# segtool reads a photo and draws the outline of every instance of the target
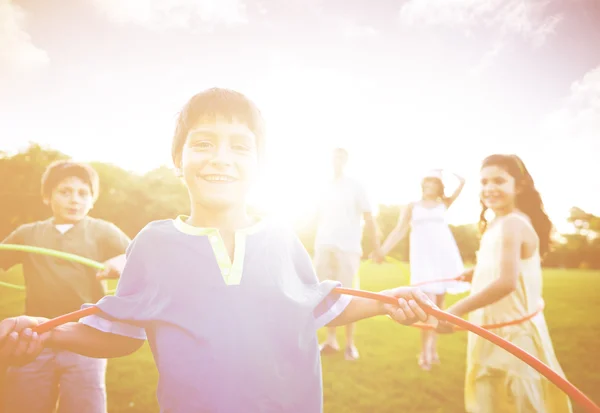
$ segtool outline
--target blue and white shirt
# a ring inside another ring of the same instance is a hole
[[[331,291],[340,284],[332,281],[318,282],[308,253],[292,230],[268,220],[236,233],[234,259],[230,260],[217,229],[191,227],[180,218],[149,223],[134,239],[127,252],[127,262],[114,296],[106,296],[96,304],[105,314],[83,318],[82,322],[99,330],[141,339],[148,338],[160,376],[157,392],[161,412],[178,413],[203,412],[219,413],[242,412],[322,413],[322,376],[317,331],[341,314],[351,300],[350,296],[339,295]]]

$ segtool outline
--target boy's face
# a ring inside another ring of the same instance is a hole
[[[52,191],[49,199],[44,199],[44,203],[51,207],[55,221],[60,224],[71,223],[76,223],[85,217],[89,212],[93,205],[93,195],[90,186],[78,177],[71,176],[65,178],[56,185]]]
[[[217,117],[216,121],[208,121],[198,120],[189,130],[186,141],[182,149],[181,166],[183,177],[191,197],[192,202],[211,208],[221,209],[244,205],[248,192],[256,178],[258,170],[258,154],[256,137],[246,124]]]

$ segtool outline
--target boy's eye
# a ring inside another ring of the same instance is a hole
[[[235,145],[233,145],[233,149],[239,151],[248,151],[252,150],[252,147],[248,146],[250,145],[237,144]]]
[[[207,149],[211,147],[212,147],[212,143],[209,141],[200,141],[196,142],[191,145],[193,148],[202,149]]]

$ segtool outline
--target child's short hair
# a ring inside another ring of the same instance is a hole
[[[99,178],[95,169],[88,164],[76,162],[69,160],[59,160],[51,163],[46,169],[42,176],[41,183],[41,192],[42,198],[47,199],[51,197],[52,192],[59,183],[66,178],[71,177],[76,177],[80,179],[89,186],[94,202],[97,200],[99,193]]]
[[[214,121],[219,116],[231,121],[235,120],[244,123],[256,135],[259,156],[263,154],[265,141],[264,120],[257,106],[247,97],[241,93],[233,90],[220,88],[211,88],[194,95],[185,105],[179,114],[172,144],[172,158],[175,166],[179,168],[183,148],[190,128],[198,119],[207,118]]]

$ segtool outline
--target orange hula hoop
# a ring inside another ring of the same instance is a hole
[[[600,413],[600,408],[589,398],[575,386],[538,359],[510,342],[483,328],[473,324],[461,318],[432,307],[424,307],[426,313],[438,319],[451,323],[480,336],[507,351],[531,366],[569,396],[574,401],[583,407],[587,413]],[[83,317],[100,313],[100,309],[94,306],[67,314],[48,321],[33,329],[39,334],[47,332],[60,325],[70,321],[76,321]],[[381,302],[395,305],[398,301],[393,297],[366,291],[343,288],[336,288],[332,291],[343,294],[377,300]]]
[[[433,307],[424,307],[425,312],[439,320],[447,322],[478,335],[509,352],[529,365],[567,394],[570,398],[584,408],[587,413],[600,413],[600,407],[596,404],[575,386],[538,359],[515,345],[484,328],[471,323],[461,318]],[[69,322],[76,321],[83,317],[100,313],[100,309],[95,306],[72,312],[47,321],[32,329],[39,334],[51,331],[55,327]],[[399,302],[396,298],[382,294],[366,291],[343,288],[336,288],[332,291],[342,294],[377,300],[381,302],[395,305]],[[509,323],[516,323],[520,320],[516,320]],[[532,318],[535,314],[526,317]]]

